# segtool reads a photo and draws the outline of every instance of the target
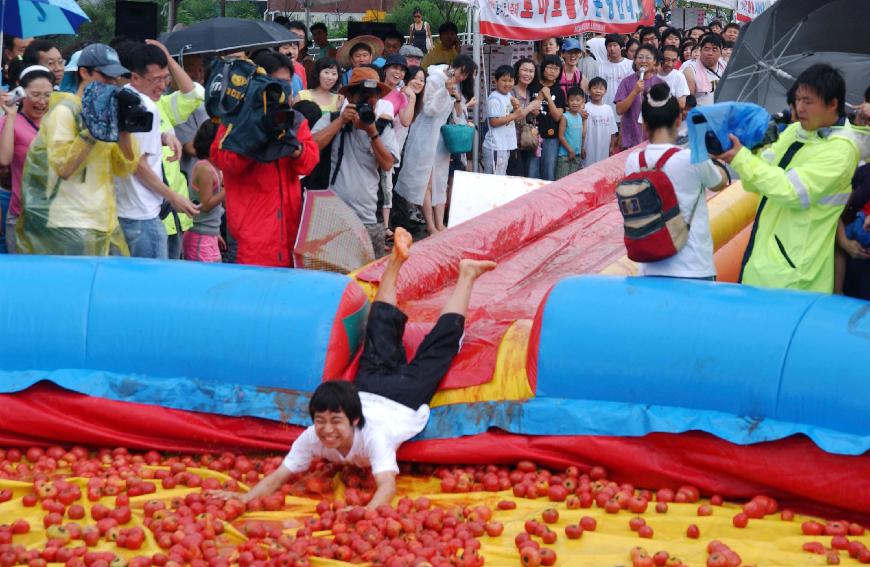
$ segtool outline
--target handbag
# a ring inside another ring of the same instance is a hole
[[[475,131],[475,127],[465,124],[445,124],[441,126],[440,131],[449,153],[454,154],[460,154],[472,151]]]
[[[540,138],[537,127],[535,124],[527,122],[522,124],[518,143],[519,149],[527,151],[532,150],[536,150],[539,144]]]

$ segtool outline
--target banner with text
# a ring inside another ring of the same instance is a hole
[[[480,0],[480,30],[482,34],[511,40],[539,40],[548,37],[569,36],[589,32],[612,33],[633,33],[638,25],[653,25],[655,10],[655,0]]]
[[[763,12],[774,4],[776,0],[738,0],[736,16],[737,21],[742,22],[748,22],[753,20]]]

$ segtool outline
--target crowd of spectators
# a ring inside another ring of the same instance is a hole
[[[478,68],[469,55],[461,54],[458,26],[448,21],[434,31],[418,8],[406,35],[394,30],[381,37],[359,36],[333,47],[325,26],[278,19],[296,39],[278,47],[223,55],[249,59],[286,87],[287,98],[306,119],[296,134],[301,147],[291,155],[263,164],[221,148],[227,127],[213,123],[203,107],[210,60],[196,54],[176,61],[158,41],[136,42],[124,38],[63,53],[51,40],[4,37],[4,115],[0,120],[0,187],[9,207],[2,229],[8,253],[117,254],[152,258],[290,266],[305,190],[330,188],[365,225],[377,258],[389,250],[393,229],[401,225],[420,238],[443,231],[448,223],[453,171],[469,167],[470,154],[451,154],[439,131],[444,124],[471,124]],[[536,55],[493,70],[491,93],[482,92],[480,166],[485,173],[556,180],[644,142],[671,144],[686,140],[681,122],[692,107],[711,105],[740,32],[739,24],[714,22],[684,31],[667,25],[640,27],[633,33],[544,39],[536,44]],[[114,142],[95,138],[82,123],[82,93],[94,82],[122,87],[134,93],[154,119],[148,132],[121,133]],[[870,251],[846,236],[844,228],[866,205],[855,193],[840,229],[822,236],[839,244],[838,275],[831,288],[863,289],[853,275],[867,266]],[[822,80],[804,84],[824,104],[837,99],[835,127],[844,117],[842,94]],[[749,157],[739,153],[723,156],[747,177],[746,187],[776,201],[754,177]],[[716,167],[703,169],[689,186],[719,187],[723,178]],[[815,288],[804,275],[775,285]],[[750,281],[761,253],[756,242],[747,267]],[[796,101],[795,120],[808,102]],[[40,218],[26,216],[42,207],[46,213]],[[707,265],[694,275],[711,276]],[[868,119],[866,105],[857,119]],[[837,196],[839,212],[846,201]]]

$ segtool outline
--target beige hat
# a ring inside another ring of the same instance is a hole
[[[343,44],[337,53],[337,60],[340,65],[345,68],[350,68],[352,64],[350,60],[350,54],[352,49],[357,45],[364,43],[370,48],[372,55],[372,60],[380,57],[383,51],[383,41],[376,37],[369,35],[362,35],[352,38]]]

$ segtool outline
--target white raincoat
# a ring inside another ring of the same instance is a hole
[[[427,186],[431,177],[432,187],[432,206],[446,203],[450,156],[439,130],[448,120],[453,112],[455,100],[445,86],[449,65],[434,65],[429,67],[422,110],[411,125],[406,144],[402,161],[402,167],[394,190],[412,204],[422,205]],[[457,121],[465,120],[461,117],[454,116]]]

